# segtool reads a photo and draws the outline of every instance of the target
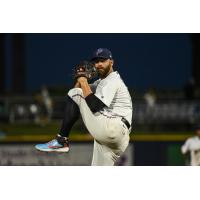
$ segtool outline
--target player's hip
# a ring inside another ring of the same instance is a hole
[[[101,121],[103,124],[99,124],[99,127],[102,127],[100,131],[97,126],[97,129],[93,131],[95,131],[95,139],[99,141],[100,143],[104,144],[113,148],[118,148],[122,146],[127,146],[129,141],[129,130],[126,126],[121,119],[121,117],[111,118],[106,118],[105,115]]]

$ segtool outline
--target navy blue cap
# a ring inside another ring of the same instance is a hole
[[[91,59],[92,60],[94,60],[98,58],[112,59],[112,55],[111,51],[105,48],[97,48],[99,49],[95,50]]]

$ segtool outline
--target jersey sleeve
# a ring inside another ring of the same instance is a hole
[[[189,146],[190,140],[186,140],[186,142],[184,144],[181,148],[182,155],[183,154],[184,154],[188,152],[189,150]]]
[[[96,90],[95,95],[97,97],[108,107],[109,107],[117,91],[118,87],[118,86],[117,82],[113,80],[114,81],[108,81],[104,84],[99,84]]]

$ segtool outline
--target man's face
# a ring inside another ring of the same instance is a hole
[[[100,78],[104,78],[108,76],[109,73],[113,71],[113,67],[112,69],[113,64],[113,60],[110,59],[98,58],[94,60],[95,66],[99,74]]]

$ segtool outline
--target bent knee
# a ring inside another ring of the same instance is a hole
[[[72,88],[74,89],[70,89],[68,93],[68,97],[69,96],[72,98],[76,96],[82,96],[83,98],[83,92],[81,88]]]

